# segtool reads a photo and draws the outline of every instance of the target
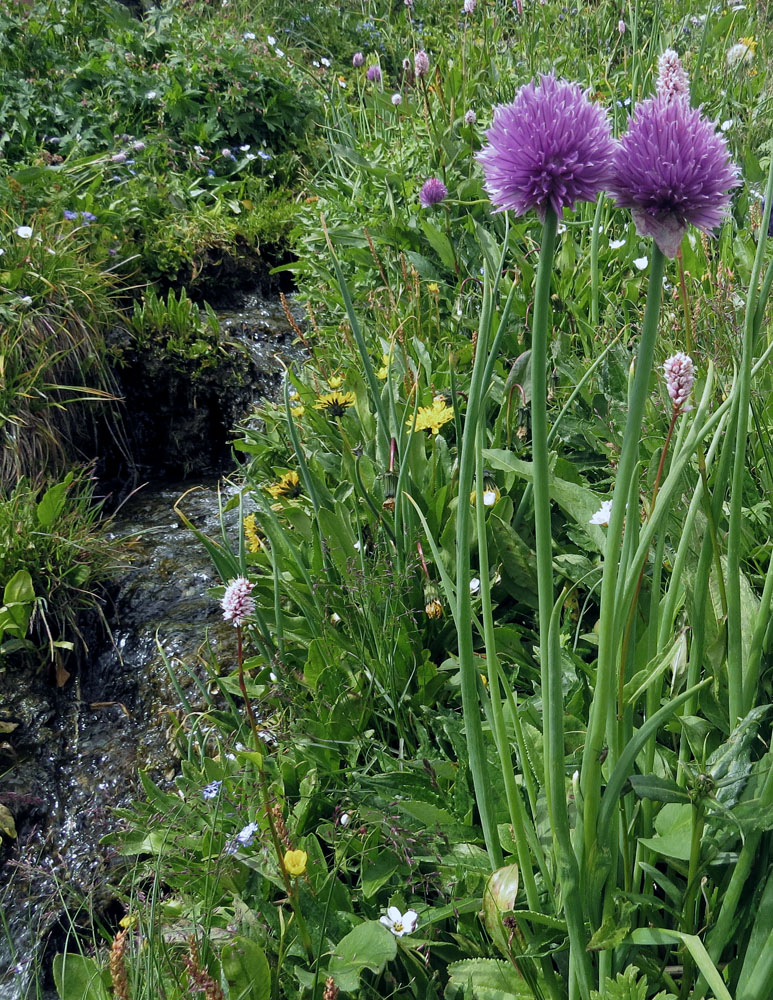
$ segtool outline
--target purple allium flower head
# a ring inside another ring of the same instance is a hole
[[[417,78],[424,76],[429,72],[430,65],[427,53],[422,49],[417,52],[414,59],[414,71]]]
[[[380,67],[376,64],[369,66],[366,72],[366,76],[369,81],[374,82],[380,82],[381,78],[381,72]]]
[[[693,387],[695,375],[694,363],[690,357],[682,352],[678,352],[664,361],[663,368],[668,394],[672,401],[674,410],[681,411],[688,399]]]
[[[689,104],[690,97],[689,80],[678,55],[673,49],[665,49],[658,61],[658,74],[656,89],[658,95],[669,100],[683,100]]]
[[[469,125],[473,125],[477,122],[477,117],[476,112],[472,109],[470,109],[465,112],[464,119],[465,124]]]
[[[676,255],[687,227],[690,223],[706,233],[720,225],[729,203],[729,191],[740,183],[737,169],[730,157],[725,140],[701,114],[700,109],[691,109],[687,101],[658,96],[641,102],[636,108],[614,158],[613,171],[608,187],[618,206],[630,209],[639,235],[652,236],[664,255],[672,258]]]
[[[244,577],[238,577],[229,583],[221,602],[224,620],[233,622],[234,626],[238,626],[255,611],[255,599],[250,595],[254,585]]]
[[[127,154],[122,151],[114,154],[111,157],[112,162],[117,163],[124,163],[127,159]]]
[[[402,95],[397,92],[392,95],[391,99],[391,103],[396,107],[402,104]]]
[[[448,191],[444,183],[437,178],[431,177],[422,186],[419,197],[420,203],[423,208],[428,208],[443,201],[448,196]]]
[[[363,53],[358,51],[359,52],[355,52],[352,58],[352,64],[356,69],[362,66],[364,62],[364,57]]]
[[[493,124],[486,134],[487,145],[476,155],[484,170],[486,192],[498,210],[511,210],[521,216],[534,207],[542,219],[550,205],[560,218],[564,207],[573,208],[576,201],[593,201],[608,181],[615,148],[606,115],[602,108],[591,103],[577,84],[557,79],[552,74],[541,77],[539,86],[529,83],[520,89],[512,103],[495,107]]]

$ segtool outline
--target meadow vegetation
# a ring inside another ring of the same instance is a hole
[[[38,277],[60,231],[108,303],[131,281],[163,279],[127,324],[139,344],[203,356],[215,349],[205,314],[186,337],[187,298],[158,293],[193,275],[203,248],[289,240],[310,357],[235,435],[240,531],[210,538],[189,523],[223,580],[212,593],[233,625],[233,658],[212,666],[206,712],[190,710],[175,735],[183,763],[172,786],[142,778],[142,794],[109,842],[132,862],[122,926],[57,958],[53,971],[62,1000],[202,996],[235,1000],[370,998],[764,1000],[773,959],[771,637],[773,563],[769,305],[773,153],[769,7],[635,1],[629,4],[481,0],[318,6],[231,1],[221,4],[168,2],[135,21],[111,5],[69,4],[55,23],[36,7],[6,17],[5,37],[27,46],[31,23],[47,45],[27,55],[41,68],[16,94],[0,189],[8,216],[0,262],[0,307],[37,330],[62,281]],[[604,110],[615,139],[628,132],[634,108],[659,90],[654,112],[675,120],[673,194],[683,170],[725,215],[709,234],[685,223],[648,236],[636,214],[616,206],[636,164],[556,205],[536,195],[518,208],[490,182],[493,108],[549,72],[580,85],[561,106],[584,116],[588,99]],[[699,159],[700,142],[679,144],[692,104],[694,136],[739,167]],[[25,576],[3,610],[21,640]],[[667,67],[684,67],[690,91],[662,95]],[[7,504],[45,503],[25,484],[6,488]],[[110,388],[91,373],[79,395]],[[35,575],[33,559],[7,567]]]

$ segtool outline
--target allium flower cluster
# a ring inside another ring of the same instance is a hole
[[[512,103],[495,108],[493,124],[486,134],[487,144],[477,156],[485,175],[484,186],[497,210],[511,210],[519,216],[534,208],[542,219],[550,205],[560,218],[564,207],[573,208],[576,201],[594,200],[607,183],[615,147],[606,115],[602,108],[591,103],[578,85],[557,79],[552,75],[541,77],[539,85],[529,83],[520,89]]]
[[[690,95],[689,80],[677,53],[671,49],[665,49],[658,61],[658,74],[656,89],[658,95],[668,100],[683,100],[689,103]]]
[[[731,159],[724,139],[710,122],[703,118],[699,109],[691,109],[688,101],[661,95],[640,102],[614,157],[612,177],[608,187],[618,206],[630,209],[639,234],[653,237],[660,250],[668,257],[676,256],[688,223],[707,233],[719,226],[729,204],[729,190],[739,184],[738,172]]]
[[[414,59],[414,71],[417,78],[425,76],[429,71],[430,66],[428,54],[422,49],[417,52]]]
[[[419,197],[420,203],[423,208],[428,208],[443,201],[448,196],[448,191],[444,183],[440,179],[432,177],[428,179],[422,186]]]
[[[250,595],[254,585],[244,577],[236,577],[227,587],[221,602],[224,620],[233,622],[234,626],[240,626],[244,620],[253,614],[255,610],[255,599]]]
[[[374,82],[381,82],[381,72],[380,67],[376,64],[369,66],[366,72],[366,76],[369,81]]]
[[[355,52],[352,58],[352,63],[353,67],[358,68],[362,66],[364,62],[364,57],[363,53],[358,51],[359,52]]]
[[[692,391],[695,375],[694,363],[690,357],[682,352],[678,352],[664,361],[663,368],[668,394],[672,401],[674,411],[680,411],[685,405]]]

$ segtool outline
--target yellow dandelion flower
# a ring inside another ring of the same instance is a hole
[[[290,875],[296,877],[303,875],[305,873],[308,859],[306,852],[301,850],[289,850],[284,853],[283,864],[286,872]]]
[[[442,426],[453,419],[453,408],[449,407],[442,397],[437,397],[430,407],[422,406],[418,408],[415,427],[416,430],[429,430],[433,434],[438,434]],[[410,428],[414,422],[410,419],[406,423]]]
[[[752,36],[748,36],[739,38],[739,42],[743,44],[754,53],[756,49],[757,44],[757,40]]]
[[[329,418],[341,418],[345,413],[347,408],[351,406],[355,403],[355,396],[353,392],[332,392],[319,396],[314,409],[326,411]]]
[[[431,294],[436,295],[439,293],[439,285],[435,282],[428,282],[427,289]]]
[[[262,543],[257,528],[256,517],[254,513],[250,513],[244,519],[244,533],[247,544],[248,551],[252,553],[258,553],[262,547]]]
[[[280,476],[278,482],[267,488],[267,492],[275,499],[282,497],[286,497],[292,499],[301,495],[302,489],[298,473],[294,471],[290,471]]]
[[[389,366],[391,362],[391,358],[389,354],[382,354],[382,367],[376,371],[376,376],[380,379],[385,380],[388,375]]]
[[[298,418],[304,415],[305,411],[305,407],[302,405],[300,405],[295,407],[291,407],[290,411],[293,418]]]
[[[341,376],[331,376],[328,380],[328,384],[330,388],[334,390],[339,388],[343,384],[344,378]]]

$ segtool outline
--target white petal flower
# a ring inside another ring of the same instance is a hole
[[[626,245],[627,239],[617,240],[609,240],[609,249],[615,250],[620,248]]]
[[[32,227],[26,226],[18,226],[15,231],[17,236],[24,239],[30,239],[33,235],[33,231]]]
[[[380,922],[390,930],[395,936],[400,937],[406,934],[410,934],[415,930],[418,918],[418,914],[412,909],[407,910],[405,914],[401,914],[400,910],[393,905],[388,908],[387,914],[380,917]]]
[[[268,44],[272,47],[276,45],[276,38],[270,35],[268,37],[267,35],[267,40]]]
[[[648,262],[648,258],[646,256],[638,258],[635,258],[633,262],[636,268],[641,271],[647,268]]]
[[[590,524],[599,525],[608,525],[611,517],[612,499],[603,501],[599,510],[593,514],[589,521]]]
[[[243,39],[246,40],[254,40],[256,37],[254,33],[252,32],[245,32],[243,35]]]
[[[476,577],[472,577],[469,582],[469,586],[470,594],[473,596],[477,595],[480,591],[481,585],[480,579]]]
[[[498,498],[496,490],[484,490],[482,497],[483,501],[483,505],[487,507],[491,507],[495,505]]]
[[[339,823],[341,827],[345,827],[349,825],[351,817],[349,813],[344,813],[340,815]]]
[[[280,58],[284,58],[285,55],[284,51],[278,48],[275,48],[275,52],[276,56]]]

